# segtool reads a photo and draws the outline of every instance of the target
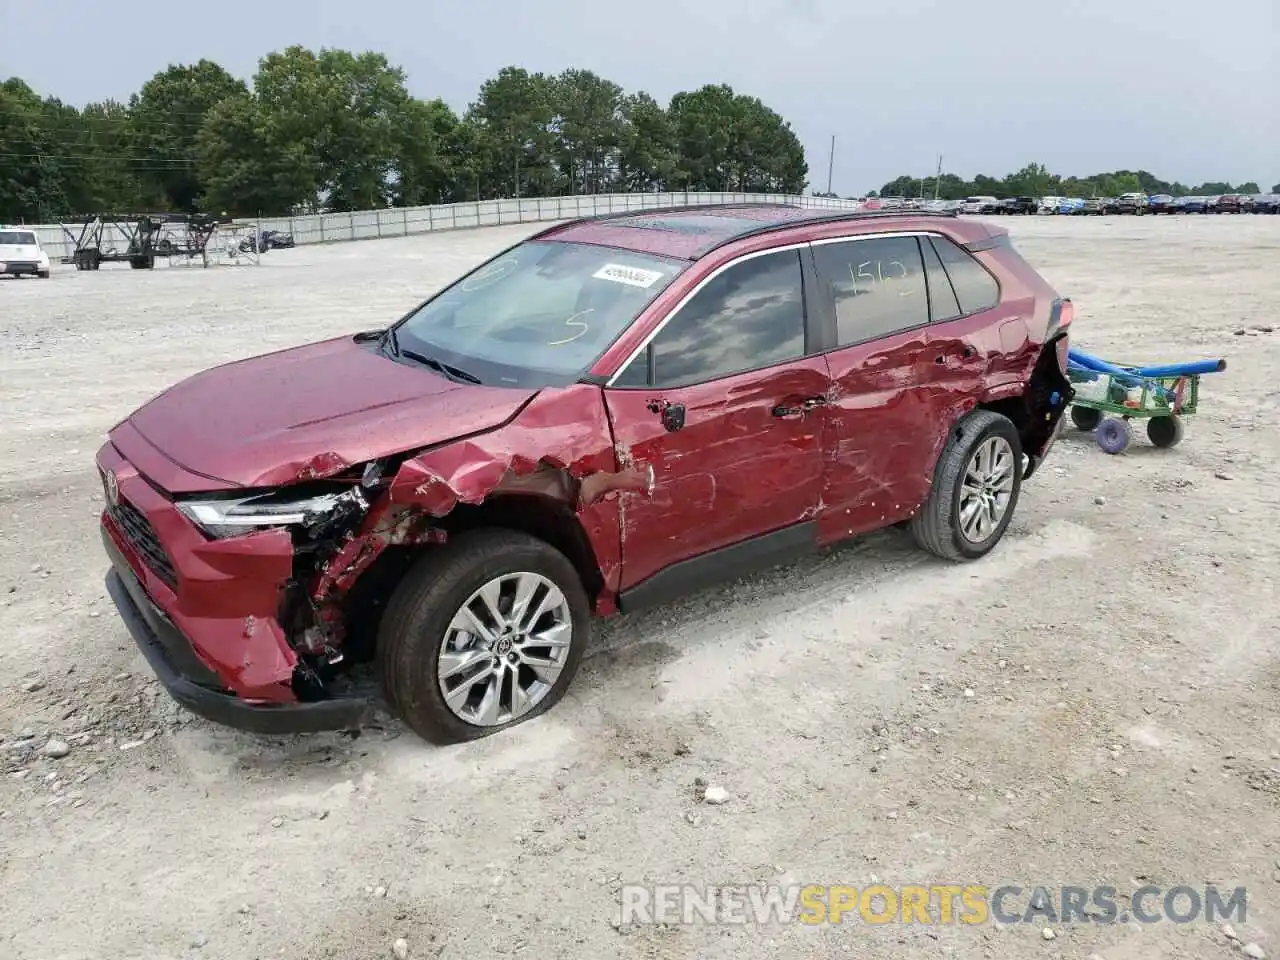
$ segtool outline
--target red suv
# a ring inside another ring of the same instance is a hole
[[[1050,449],[1071,394],[1065,371],[1070,306],[1014,250],[1005,229],[941,214],[748,206],[634,212],[555,225],[498,254],[388,327],[224,365],[178,383],[113,428],[97,459],[108,501],[100,523],[109,558],[108,591],[155,672],[175,699],[207,718],[263,733],[358,726],[369,705],[343,674],[347,664],[373,660],[388,704],[420,735],[441,743],[475,738],[538,715],[562,697],[579,664],[594,617],[632,610],[889,525],[905,525],[924,549],[958,562],[982,557],[1003,537],[1025,480]]]

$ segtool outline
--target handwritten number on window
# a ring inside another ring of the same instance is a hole
[[[885,261],[866,261],[855,266],[850,263],[849,270],[854,295],[865,292],[870,292],[889,283],[900,280],[906,280],[909,276],[908,268],[899,260]],[[898,290],[898,296],[908,296],[913,292],[909,288]],[[859,284],[860,280],[865,282],[860,288]]]

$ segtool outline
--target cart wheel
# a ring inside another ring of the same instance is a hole
[[[1072,405],[1070,409],[1070,417],[1075,426],[1082,431],[1088,432],[1096,429],[1103,418],[1101,411],[1091,408]]]
[[[1184,426],[1181,418],[1175,415],[1150,418],[1147,425],[1147,434],[1152,443],[1158,448],[1170,448],[1180,443],[1184,435]]]
[[[1114,455],[1123,452],[1129,444],[1131,437],[1131,430],[1128,421],[1120,418],[1110,418],[1102,421],[1096,429],[1095,438],[1097,444],[1104,452]]]

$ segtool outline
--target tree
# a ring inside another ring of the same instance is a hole
[[[648,93],[642,91],[626,98],[621,107],[622,127],[616,186],[624,192],[639,192],[658,191],[671,185],[677,169],[674,127],[667,113]]]
[[[532,74],[522,68],[506,67],[482,85],[477,99],[468,110],[467,118],[479,128],[476,135],[487,163],[479,172],[482,187],[488,195],[517,196],[545,196],[555,192],[559,174],[553,165],[554,139],[551,129],[553,118],[553,81],[541,73]]]
[[[157,189],[164,206],[181,211],[195,211],[203,188],[197,173],[196,143],[208,112],[228,97],[245,96],[247,86],[214,62],[203,59],[192,65],[171,65],[148,80],[131,100],[129,107],[132,130],[132,152],[148,161],[142,179]]]
[[[289,138],[276,121],[257,99],[245,95],[224,100],[209,113],[197,143],[198,171],[205,188],[200,202],[206,210],[234,215],[288,213],[296,208],[315,206],[316,189],[314,158],[308,146]]]
[[[607,192],[616,180],[620,151],[624,137],[624,95],[621,87],[589,71],[570,69],[551,80],[548,89],[552,115],[551,123],[555,133],[555,153],[560,179],[560,192],[572,194]]]
[[[1270,192],[1273,194],[1280,194],[1280,183],[1275,183],[1277,184],[1272,185]]]
[[[806,187],[808,170],[804,152],[790,125],[758,99],[736,94],[730,86],[709,84],[695,91],[678,93],[673,97],[668,111],[675,135],[677,167],[672,187],[693,190],[724,191],[748,190],[799,193]]]

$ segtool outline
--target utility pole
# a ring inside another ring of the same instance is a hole
[[[835,145],[835,135],[832,135],[830,149],[827,187],[826,191],[829,196],[832,192],[832,183]]]
[[[936,202],[939,198],[940,180],[942,170],[942,166],[943,156],[940,152],[938,156],[937,167],[935,178],[935,190],[934,199]]]

